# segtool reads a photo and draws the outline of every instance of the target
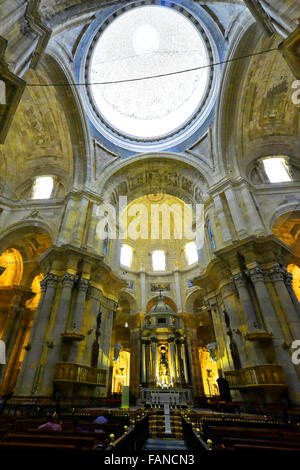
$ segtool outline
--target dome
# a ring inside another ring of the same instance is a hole
[[[153,306],[151,308],[149,311],[149,314],[174,314],[174,312],[172,308],[167,304],[165,302],[161,294],[161,292],[157,303]]]

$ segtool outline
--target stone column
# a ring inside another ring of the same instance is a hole
[[[189,383],[189,379],[187,363],[186,351],[186,347],[185,340],[181,345],[181,353],[183,364],[184,375],[185,383]]]
[[[236,198],[236,195],[233,189],[230,187],[225,190],[225,193],[226,197],[234,224],[237,233],[240,237],[244,236],[244,237],[248,235],[248,231],[246,222],[245,221],[240,207]]]
[[[48,350],[48,355],[46,361],[46,367],[41,388],[41,395],[47,395],[51,391],[55,367],[56,363],[62,360],[61,354],[62,352],[62,342],[61,335],[65,330],[67,326],[67,320],[73,287],[75,282],[75,276],[68,273],[66,273],[62,280],[62,288],[54,326],[51,340],[53,345],[53,347]]]
[[[146,354],[145,347],[146,349],[146,344],[144,340],[142,340],[141,345],[141,353],[142,351],[141,358],[141,383],[143,383],[143,385],[146,381],[146,363],[145,365]]]
[[[146,312],[146,276],[144,268],[140,270],[140,289],[141,307],[141,312],[144,313]]]
[[[176,351],[178,368],[178,374],[177,378],[179,379],[180,386],[185,381],[184,379],[184,375],[182,359],[181,354],[181,340],[177,339],[179,340],[175,340],[176,347]]]
[[[147,340],[145,344],[145,351],[146,365],[145,369],[146,373],[146,383],[148,384],[150,381],[150,366],[149,368],[150,362],[150,342]]]
[[[168,340],[169,346],[169,352],[170,366],[170,370],[171,380],[174,385],[177,381],[176,362],[175,352],[174,337],[170,337]]]
[[[239,356],[242,368],[250,364],[246,355],[244,352],[245,346],[242,340],[242,335],[239,329],[239,326],[235,312],[234,307],[230,298],[235,295],[234,288],[235,290],[233,283],[232,283],[221,286],[221,292],[222,298],[226,313],[228,314],[230,321],[230,327],[233,334],[233,338],[237,346]]]
[[[249,221],[249,225],[251,228],[253,233],[256,234],[264,234],[265,230],[262,223],[254,202],[253,197],[248,188],[246,185],[241,185],[240,190],[241,190],[241,194],[245,205],[248,216]]]
[[[182,312],[182,304],[181,289],[179,272],[177,269],[175,272],[174,270],[175,288],[176,296],[176,300],[178,312]]]
[[[293,303],[288,290],[284,282],[284,270],[280,266],[276,266],[270,270],[271,278],[274,284],[283,310],[286,316],[287,322],[292,335],[293,339],[298,340],[300,339],[300,321]]]
[[[72,321],[71,330],[81,333],[83,317],[84,313],[86,297],[87,291],[90,284],[88,279],[81,277],[77,282],[77,294]],[[69,362],[76,362],[79,348],[78,344],[73,344],[71,348],[70,356],[69,358]]]
[[[300,304],[296,295],[294,291],[292,283],[293,281],[293,275],[286,270],[284,270],[284,277],[285,283],[293,303],[296,311],[298,315],[299,321],[300,319]]]
[[[151,343],[152,361],[152,373],[151,382],[156,383],[156,379],[158,374],[157,369],[157,340],[154,336],[152,339],[151,337]]]
[[[255,331],[258,327],[258,321],[250,295],[247,284],[247,280],[244,274],[239,273],[231,277],[234,281],[238,291],[243,308],[248,329],[249,333]]]
[[[220,195],[215,195],[214,198],[214,203],[216,211],[217,216],[221,227],[223,237],[223,241],[226,243],[228,241],[232,239],[228,226],[224,210],[222,201]]]
[[[40,302],[41,306],[35,318],[35,327],[33,333],[33,335],[30,340],[31,348],[29,352],[27,352],[27,359],[24,365],[24,373],[20,379],[23,382],[18,381],[18,394],[25,395],[31,395],[37,393],[43,370],[43,366],[40,362],[45,344],[45,338],[47,329],[51,315],[52,308],[57,286],[58,280],[57,276],[50,272],[41,283],[43,289],[46,284],[45,294],[41,296]]]
[[[289,392],[292,399],[295,403],[299,403],[300,397],[300,384],[295,367],[292,362],[288,352],[282,347],[285,342],[285,338],[281,329],[279,319],[278,319],[265,282],[264,273],[260,267],[255,268],[250,270],[250,275],[255,287],[259,303],[261,307],[268,332],[273,334],[273,344],[276,357],[279,364],[283,367],[289,388]],[[297,365],[298,375],[300,371],[300,367]]]

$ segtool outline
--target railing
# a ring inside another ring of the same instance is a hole
[[[225,377],[228,381],[229,385],[231,389],[241,389],[253,387],[253,388],[262,387],[286,387],[286,381],[284,373],[280,365],[263,365],[259,366],[247,367],[242,369],[231,371],[225,371]]]
[[[182,417],[182,422],[183,438],[187,447],[189,451],[193,452],[206,451],[211,450],[209,443],[204,441],[200,434],[201,433],[200,429],[195,427],[195,424],[191,422],[189,418]]]
[[[54,379],[55,383],[72,383],[89,385],[96,386],[106,386],[106,370],[102,369],[97,369],[87,366],[74,363],[61,362],[56,364]]]
[[[146,441],[149,436],[149,414],[139,419],[138,417],[136,421],[132,421],[130,426],[128,429],[125,425],[124,434],[120,438],[115,441],[113,435],[110,436],[110,444],[106,450],[107,451],[115,452],[124,451],[138,451],[143,449]]]

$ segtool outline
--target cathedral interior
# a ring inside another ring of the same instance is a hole
[[[9,412],[54,406],[58,401],[63,409],[113,408],[117,410],[158,409],[165,404],[179,410],[212,409],[225,402],[246,413],[283,412],[287,407],[300,415],[300,9],[298,0],[46,0],[0,0],[0,394]]]

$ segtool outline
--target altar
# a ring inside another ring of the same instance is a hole
[[[193,404],[192,403],[192,393],[190,388],[163,389],[151,388],[145,388],[141,387],[140,392],[140,400],[142,404],[146,404],[153,408],[157,408],[164,407],[164,405],[168,405],[172,408],[176,408]]]

